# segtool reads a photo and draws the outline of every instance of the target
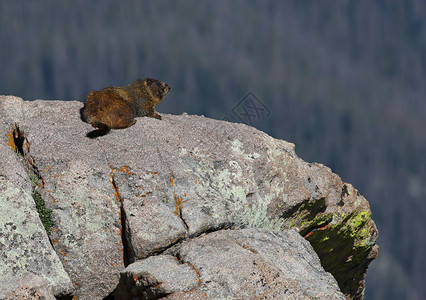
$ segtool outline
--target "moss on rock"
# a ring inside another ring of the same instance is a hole
[[[52,220],[52,210],[51,210],[46,207],[44,202],[39,192],[35,191],[31,194],[35,202],[37,210],[38,213],[41,221],[48,235],[49,235],[54,224]]]
[[[320,258],[322,266],[336,278],[340,285],[341,290],[346,292],[351,291],[356,293],[359,288],[359,278],[363,276],[366,268],[370,262],[367,257],[375,243],[371,238],[374,229],[371,223],[370,212],[365,210],[355,211],[346,216],[343,213],[339,215],[335,214],[320,213],[312,218],[312,210],[308,213],[306,210],[316,207],[314,201],[310,204],[300,206],[289,219],[291,227],[296,227],[301,235],[309,241]]]

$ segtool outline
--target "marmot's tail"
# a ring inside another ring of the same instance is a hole
[[[111,128],[104,124],[99,122],[95,122],[97,123],[92,123],[93,126],[99,128],[87,133],[86,136],[87,137],[92,139],[101,136],[103,136],[109,133],[111,129]]]

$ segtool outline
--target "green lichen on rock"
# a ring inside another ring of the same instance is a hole
[[[346,215],[343,211],[340,213],[327,213],[326,208],[325,199],[322,198],[314,200],[306,199],[286,213],[285,218],[288,227],[296,228],[300,234],[308,240],[318,255],[325,270],[331,273],[336,279],[341,289],[345,294],[358,295],[362,293],[363,286],[360,286],[359,278],[363,278],[366,269],[371,260],[369,258],[369,254],[375,244],[374,232],[376,230],[373,222],[370,217],[372,213],[368,210],[356,210]]]
[[[52,210],[48,209],[45,205],[44,201],[41,196],[39,192],[35,191],[31,194],[35,202],[37,210],[38,213],[41,221],[48,235],[49,235],[54,224],[52,220]]]
[[[313,200],[306,199],[299,204],[288,211],[284,216],[289,227],[292,228],[296,228],[302,236],[308,233],[311,229],[317,228],[330,221],[331,217],[330,215],[324,213],[326,207],[324,198]]]
[[[322,265],[326,271],[332,273],[338,282],[346,285],[339,287],[346,292],[351,291],[356,292],[359,287],[359,282],[351,279],[362,277],[366,267],[369,263],[368,254],[374,245],[374,240],[370,242],[371,236],[370,213],[364,210],[353,212],[342,220],[336,223],[335,220],[341,218],[338,216],[333,216],[333,220],[327,228],[323,230],[314,230],[305,237],[311,244],[320,258]]]
[[[32,183],[32,197],[36,205],[36,208],[39,215],[41,221],[48,235],[49,235],[54,224],[52,218],[52,210],[48,209],[45,205],[44,201],[41,196],[37,189],[39,185],[39,178],[36,173],[33,166],[26,160],[22,146],[24,137],[23,133],[22,131],[22,136],[18,133],[18,137],[22,139],[18,144],[18,140],[14,140],[13,144],[10,145],[17,155],[28,175]],[[16,144],[21,146],[15,146]],[[19,127],[17,130],[19,131]]]
[[[32,193],[32,197],[34,200],[39,217],[48,235],[50,234],[51,230],[54,225],[52,218],[52,210],[48,209],[45,205],[45,203],[40,193],[38,192],[39,180],[38,176],[30,169],[27,166],[26,169],[29,175],[30,179],[32,183],[33,190]]]
[[[268,216],[267,211],[268,206],[269,202],[261,201],[254,203],[251,207],[247,205],[245,206],[241,205],[235,218],[239,224],[246,228],[263,228],[275,230],[281,230],[283,227],[283,222],[284,222],[282,218],[272,218]]]

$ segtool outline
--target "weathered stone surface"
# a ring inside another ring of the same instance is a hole
[[[78,299],[101,299],[112,293],[118,282],[118,272],[124,267],[123,258],[123,248],[120,234],[121,230],[120,209],[115,197],[115,192],[110,181],[108,169],[95,167],[88,161],[75,158],[63,165],[62,171],[58,170],[58,165],[47,170],[48,166],[40,161],[39,165],[47,168],[42,173],[45,184],[42,193],[48,207],[52,209],[52,215],[55,225],[50,235],[53,245],[73,282]]]
[[[72,287],[70,279],[63,267],[56,253],[51,247],[49,240],[38,215],[32,194],[32,184],[28,175],[17,155],[5,144],[1,142],[0,147],[0,259],[0,279],[8,279],[16,284],[20,277],[30,272],[39,275],[47,281],[49,287],[55,295],[70,293]],[[0,284],[0,295],[6,286],[5,284]],[[25,279],[20,281],[25,283]]]
[[[249,126],[187,115],[177,116],[162,114],[163,119],[139,118],[134,126],[123,130],[114,130],[108,135],[91,140],[84,135],[93,128],[81,121],[79,113],[82,102],[40,101],[27,102],[15,97],[1,97],[0,102],[1,131],[16,122],[24,132],[28,142],[28,149],[24,151],[40,174],[40,191],[48,207],[52,209],[55,226],[50,238],[75,286],[79,298],[90,297],[90,290],[99,290],[99,296],[106,296],[118,282],[118,272],[124,268],[122,250],[125,264],[160,253],[172,246],[205,233],[225,228],[264,228],[278,230],[294,228],[310,242],[319,255],[324,268],[335,276],[343,292],[350,298],[362,298],[365,273],[369,263],[377,254],[377,232],[368,203],[351,185],[344,183],[324,165],[307,163],[296,156],[293,144],[273,138]],[[7,132],[1,134],[7,143]],[[98,286],[101,278],[104,287]],[[124,228],[120,236],[121,224]]]
[[[129,265],[126,269],[121,272],[121,279],[115,295],[115,299],[135,299],[139,297],[141,299],[157,299],[170,294],[178,292],[188,292],[195,289],[200,283],[197,271],[189,264],[180,262],[176,257],[169,255],[162,255],[158,256],[152,256]]]
[[[117,200],[115,191],[111,181],[110,168],[96,148],[85,147],[84,143],[75,138],[74,124],[81,121],[79,117],[80,102],[44,101],[25,102],[27,105],[19,105],[20,99],[13,99],[22,110],[13,121],[24,131],[28,141],[28,149],[24,149],[26,156],[30,157],[39,175],[39,190],[48,208],[52,209],[52,218],[55,225],[50,234],[50,239],[66,271],[71,278],[78,299],[89,299],[105,297],[114,291],[119,279],[118,273],[124,268],[121,235],[120,205]],[[2,100],[1,104],[7,107],[15,107],[14,105],[7,105],[8,101]],[[68,127],[69,131],[63,131],[63,127]],[[81,135],[85,136],[82,130]]]
[[[162,255],[148,258],[130,265],[127,269],[122,272],[119,290],[115,299],[157,299],[161,297],[165,299],[196,299],[200,297],[208,299],[346,299],[340,291],[334,278],[321,267],[319,259],[309,244],[295,230],[285,230],[280,232],[263,229],[243,229],[241,230],[223,230],[211,233],[185,242],[167,251],[174,256]]]
[[[5,300],[29,300],[27,299],[36,300],[56,300],[50,289],[47,281],[41,277],[33,274],[27,274],[15,277],[9,277],[4,280],[0,280],[0,299]]]

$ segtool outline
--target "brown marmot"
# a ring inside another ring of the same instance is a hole
[[[90,138],[94,138],[105,135],[109,132],[111,128],[115,129],[131,127],[136,121],[135,117],[141,117],[145,116],[160,119],[162,118],[155,110],[155,106],[162,101],[165,96],[169,93],[170,88],[166,83],[153,79],[147,78],[144,80],[138,80],[128,85],[121,87],[108,87],[99,91],[92,91],[88,93],[82,113],[84,120],[97,129],[90,132],[85,136]]]

